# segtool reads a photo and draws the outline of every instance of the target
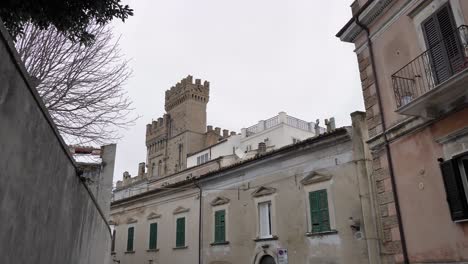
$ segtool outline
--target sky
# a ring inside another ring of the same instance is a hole
[[[164,114],[164,92],[189,74],[193,76],[210,82],[210,101],[207,107],[207,124],[239,132],[241,128],[250,126],[284,111],[289,115],[308,121],[320,119],[322,125],[325,118],[335,117],[337,126],[351,125],[350,112],[364,109],[358,67],[353,45],[342,42],[334,36],[351,17],[351,0],[234,0],[127,0],[135,14],[124,23],[117,21],[113,22],[114,34],[119,40],[121,52],[130,62],[133,74],[124,87],[133,102],[134,114],[140,116],[134,126],[120,132],[123,137],[117,144],[117,152],[114,176],[114,182],[121,180],[124,170],[136,175],[138,163],[146,160],[145,136],[146,124]]]

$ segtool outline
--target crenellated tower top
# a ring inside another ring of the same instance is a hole
[[[183,79],[174,86],[167,90],[165,94],[165,110],[168,112],[172,110],[175,107],[188,100],[192,100],[200,102],[206,104],[209,100],[209,87],[210,85],[208,81],[204,81],[202,85],[201,79],[195,79],[195,82],[193,82],[193,76],[189,75]]]

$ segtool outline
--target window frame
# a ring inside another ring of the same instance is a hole
[[[226,243],[227,241],[226,227],[227,225],[227,214],[226,209],[222,208],[218,208],[217,210],[214,210],[214,220],[213,224],[214,230],[213,235],[214,237],[213,242],[214,240],[213,244],[217,244]],[[222,240],[218,239],[218,236],[216,235],[221,235],[216,232],[219,232],[217,220],[217,214],[222,212],[223,213],[224,221],[222,227],[222,235],[223,239]]]
[[[330,221],[330,217],[328,201],[328,191],[325,189],[321,189],[319,190],[315,190],[308,193],[309,199],[310,226],[309,233],[313,234],[327,232],[331,231]],[[317,218],[320,218],[320,222],[318,228],[320,230],[314,230],[314,225],[313,221],[315,213],[316,214],[318,214]],[[326,209],[325,209],[320,205],[321,201],[320,202],[321,197],[317,197],[317,196],[321,196],[324,194],[327,201],[326,205]],[[324,227],[324,223],[322,213],[322,212],[326,210],[328,221],[328,225]],[[315,193],[315,195],[317,200],[312,205],[312,200],[314,196]],[[312,209],[313,205],[317,205],[319,207],[313,211]]]
[[[148,241],[148,250],[158,250],[159,225],[159,222],[157,221],[150,221],[149,224]],[[155,245],[153,249],[151,246],[152,246],[151,233],[151,226],[154,225],[156,226],[155,238],[154,245]]]
[[[259,220],[258,222],[259,228],[259,238],[269,238],[273,237],[272,226],[272,205],[271,201],[264,201],[266,202],[261,202],[257,204]],[[267,217],[269,219],[262,219],[262,215],[263,215],[261,211],[263,208],[264,205],[266,207]],[[268,220],[268,224],[267,228],[268,230],[268,234],[263,234],[262,231],[264,223],[266,226],[266,220]]]
[[[135,252],[135,228],[136,230],[135,225],[128,225],[127,228],[127,239],[126,248],[126,252]],[[130,231],[132,228],[132,232],[131,249],[130,246],[130,235],[129,237]]]
[[[276,193],[267,194],[262,196],[256,197],[254,197],[254,201],[256,213],[256,236],[255,241],[268,240],[274,240],[278,239],[277,233],[276,204],[276,199],[277,193],[275,192]],[[271,236],[267,237],[263,237],[261,236],[260,223],[260,217],[259,204],[263,203],[265,202],[269,202],[271,203],[270,210],[270,223],[271,225],[270,230]]]
[[[175,248],[182,248],[187,247],[186,230],[187,232],[187,217],[182,215],[178,215],[180,216],[176,216],[175,221]],[[179,219],[183,219],[184,226],[182,231],[183,233],[183,243],[180,243],[180,241],[178,241],[179,223]]]
[[[306,206],[306,221],[307,223],[305,233],[308,235],[313,235],[321,233],[314,233],[310,231],[314,230],[312,228],[311,209],[309,197],[309,193],[312,192],[322,190],[326,190],[327,194],[328,209],[330,228],[330,230],[322,233],[336,233],[336,219],[334,198],[332,188],[333,184],[333,180],[327,180],[321,182],[304,185],[303,189],[304,191],[304,198]]]
[[[452,156],[452,158],[440,163],[441,169],[441,175],[443,182],[444,186],[444,190],[447,196],[447,201],[449,212],[451,218],[455,223],[464,222],[468,222],[468,172],[465,168],[462,161],[464,160],[468,160],[468,150],[463,152]],[[454,193],[448,194],[447,177],[453,177],[452,181],[453,180],[457,181],[458,180],[462,182],[456,182],[456,187],[462,189],[458,193],[461,197],[456,201],[460,202],[460,198],[463,206],[462,212],[462,216],[457,214],[461,211],[457,211],[452,207],[451,200],[453,197]],[[451,162],[452,175],[446,175],[443,166]],[[460,192],[464,192],[461,195]]]

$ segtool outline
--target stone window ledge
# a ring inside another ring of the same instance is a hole
[[[308,232],[307,231],[306,236],[311,237],[322,236],[327,235],[331,235],[336,234],[339,232],[336,230],[328,230],[330,231],[314,232]]]
[[[158,249],[151,249],[145,250],[148,252],[158,252],[159,251],[159,247]]]
[[[227,241],[222,241],[224,242],[214,242],[209,245],[213,246],[224,245],[227,245],[231,242]]]
[[[126,251],[125,254],[133,254],[136,252],[134,251]]]
[[[274,235],[276,236],[269,237],[265,237],[261,238],[258,237],[253,240],[256,242],[269,241],[274,240],[278,240],[278,236]]]
[[[179,247],[174,247],[173,250],[177,250],[186,249],[189,247],[187,246],[181,246]]]

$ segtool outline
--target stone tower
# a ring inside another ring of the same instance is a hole
[[[206,107],[209,100],[209,82],[205,81],[202,85],[201,79],[196,79],[194,83],[191,75],[182,80],[169,90],[166,91],[165,98],[165,107],[166,113],[163,117],[158,119],[147,125],[146,137],[147,155],[148,173],[149,177],[163,177],[177,172],[186,168],[186,155],[204,148],[206,132]]]

